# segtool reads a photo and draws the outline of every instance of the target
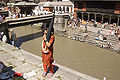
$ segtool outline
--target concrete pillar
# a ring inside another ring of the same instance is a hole
[[[56,10],[56,6],[54,6],[55,14],[57,11]]]
[[[74,13],[74,5],[73,3],[72,9],[72,13]]]
[[[59,11],[59,5],[58,7],[58,13]]]
[[[77,15],[76,11],[75,13],[74,11],[74,17],[76,20]]]
[[[117,26],[119,26],[119,19],[120,17],[118,16]]]
[[[111,22],[111,16],[110,14],[109,23],[110,25]]]
[[[65,24],[65,28],[67,28],[67,23],[68,19],[64,19]]]
[[[42,7],[41,5],[40,10],[43,11],[43,6]]]
[[[54,10],[56,11],[56,6],[54,6]]]
[[[69,13],[71,13],[71,7],[69,5]]]
[[[95,15],[94,13],[95,17],[94,21],[96,21],[96,13]]]
[[[61,13],[63,13],[63,6],[61,6]]]
[[[82,14],[82,21],[84,16],[83,15],[83,13],[80,13]]]
[[[25,10],[25,17],[27,17],[27,12]]]
[[[65,13],[67,13],[67,6],[65,6]]]
[[[89,12],[88,14],[87,12],[88,16],[88,22],[90,19]]]
[[[102,24],[104,20],[104,15],[102,15]]]

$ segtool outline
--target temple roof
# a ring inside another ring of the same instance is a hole
[[[58,6],[73,6],[74,4],[70,1],[66,1],[62,2],[61,1],[57,2],[41,2],[37,5],[42,6],[48,7],[49,5],[49,7]]]
[[[24,2],[19,2],[13,5],[16,6],[37,6],[37,4],[36,3],[32,3],[23,1]]]

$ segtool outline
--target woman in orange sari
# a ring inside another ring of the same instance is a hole
[[[53,59],[53,50],[54,38],[54,34],[53,33],[55,32],[51,32],[50,40],[48,42],[46,37],[47,33],[47,29],[44,29],[44,34],[42,42],[42,60],[43,64],[44,72],[42,76],[45,77],[46,76],[48,71],[47,66],[49,68],[50,74],[49,72],[48,76],[50,79],[53,75],[53,64],[52,64],[54,60]]]

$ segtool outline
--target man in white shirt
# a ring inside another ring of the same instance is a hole
[[[7,42],[7,38],[5,34],[4,33],[2,40],[5,44]]]

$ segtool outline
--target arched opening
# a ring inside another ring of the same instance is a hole
[[[78,19],[82,19],[82,13],[78,12],[77,15],[77,19],[80,18]]]
[[[95,19],[95,16],[92,12],[90,15],[89,13],[90,21],[91,21]]]
[[[116,23],[117,23],[117,16],[111,16],[111,24]]]
[[[88,14],[87,13],[83,13],[83,18],[86,22],[88,19]]]
[[[69,6],[67,6],[67,14],[69,11]]]
[[[62,9],[60,5],[59,9],[60,13],[62,13]]]
[[[63,11],[65,14],[65,6],[63,6]]]
[[[58,11],[58,5],[56,8],[56,11]]]
[[[103,23],[104,23],[108,22],[109,24],[109,20],[110,16],[109,15],[105,15],[103,16],[104,20],[103,18]]]
[[[96,20],[97,22],[101,22],[102,20],[102,15],[101,14],[97,14],[96,16]]]

